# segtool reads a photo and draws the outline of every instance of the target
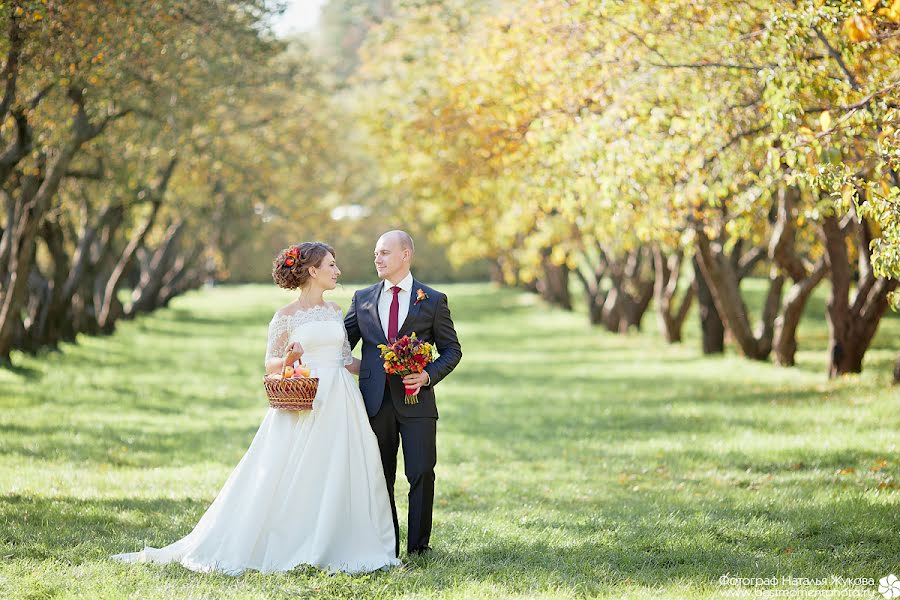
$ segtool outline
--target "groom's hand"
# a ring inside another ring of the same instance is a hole
[[[416,392],[428,383],[429,379],[428,373],[423,371],[422,373],[412,374],[404,376],[403,379],[404,386],[410,389],[415,388]]]

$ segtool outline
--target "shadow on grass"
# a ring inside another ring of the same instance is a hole
[[[712,585],[724,573],[758,576],[786,575],[829,578],[833,574],[847,577],[874,576],[891,568],[896,536],[895,509],[885,502],[871,502],[858,497],[832,498],[824,502],[812,501],[791,505],[773,505],[769,499],[761,498],[738,505],[720,499],[689,499],[662,492],[645,492],[640,495],[631,494],[631,502],[618,502],[613,498],[594,504],[594,513],[587,517],[583,502],[560,505],[558,497],[548,498],[537,504],[557,512],[555,516],[531,516],[523,527],[531,540],[482,537],[477,549],[439,552],[435,563],[454,567],[494,583],[525,582],[537,574],[554,582],[602,587],[623,582],[635,582],[645,586],[665,585],[675,579],[690,581],[699,586]]]
[[[184,499],[176,500],[161,498],[147,500],[126,498],[120,499],[80,499],[68,497],[38,497],[18,495],[0,496],[0,539],[13,559],[62,560],[74,564],[106,557],[115,553],[140,550],[144,544],[158,547],[171,543],[188,533],[213,499]]]
[[[259,426],[228,426],[221,423],[210,423],[208,427],[187,430],[181,429],[166,432],[148,431],[146,427],[117,425],[75,426],[64,424],[58,426],[43,424],[37,426],[0,423],[0,434],[4,440],[0,444],[0,456],[15,456],[42,460],[142,468],[163,467],[176,467],[200,463],[218,463],[238,449],[246,450]]]
[[[488,530],[476,539],[468,539],[462,528],[480,515],[460,513],[437,534],[436,550],[426,558],[410,560],[409,572],[383,573],[385,585],[399,592],[406,588],[405,578],[419,572],[428,577],[426,586],[435,591],[459,587],[459,575],[476,585],[487,583],[507,592],[534,593],[535,588],[595,593],[620,583],[654,587],[678,580],[699,587],[712,586],[725,573],[753,576],[793,575],[806,577],[871,576],[889,569],[896,532],[893,507],[856,498],[832,499],[825,503],[778,507],[763,501],[742,506],[657,496],[615,508],[603,508],[596,514],[579,520],[571,510],[532,518],[521,527],[528,538]],[[7,560],[59,561],[72,565],[106,559],[111,554],[167,545],[188,534],[212,499],[77,499],[69,497],[48,498],[12,495],[0,497],[0,537]],[[308,577],[311,573],[301,569],[288,577]],[[652,508],[660,511],[655,518],[648,514]],[[204,577],[184,571],[186,577]]]
[[[0,363],[0,367],[8,371],[13,374],[32,380],[39,381],[42,373],[38,370],[31,367],[16,364]]]

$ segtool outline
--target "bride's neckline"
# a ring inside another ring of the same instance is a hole
[[[299,315],[319,311],[326,311],[332,313],[340,313],[340,308],[327,303],[323,304],[316,305],[306,308],[298,308],[289,313],[281,313],[283,314],[276,313],[275,318],[290,318]]]

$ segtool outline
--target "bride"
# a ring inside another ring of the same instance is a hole
[[[263,572],[286,571],[300,565],[311,565],[331,571],[367,572],[400,564],[396,556],[392,515],[376,437],[371,429],[359,390],[349,371],[358,374],[359,360],[352,359],[339,306],[323,300],[323,292],[335,288],[339,272],[332,247],[315,241],[287,248],[274,260],[273,277],[278,287],[301,290],[300,298],[277,311],[269,325],[265,372],[274,374],[301,357],[319,383],[312,411],[296,412],[269,409],[251,445],[193,531],[167,547],[112,556],[123,562],[179,563],[194,571],[218,571],[235,575],[252,568]]]

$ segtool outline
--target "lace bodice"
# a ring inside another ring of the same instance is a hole
[[[303,362],[308,363],[340,361],[346,366],[352,363],[351,350],[343,324],[343,317],[341,309],[330,305],[322,305],[288,314],[275,314],[269,324],[268,339],[265,362],[273,358],[281,358],[285,355],[288,344],[295,341],[300,343],[304,348]]]

